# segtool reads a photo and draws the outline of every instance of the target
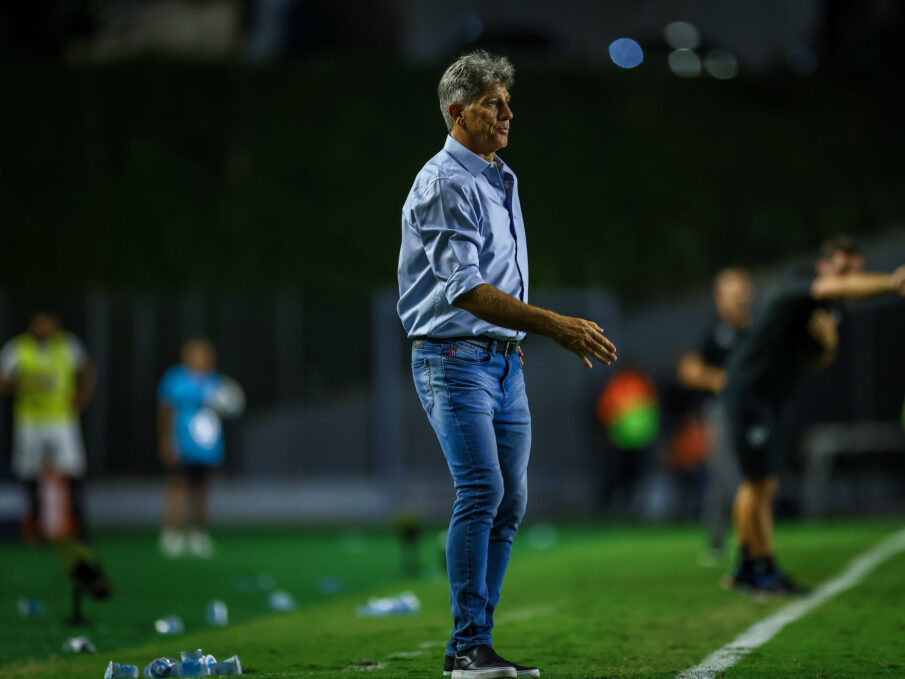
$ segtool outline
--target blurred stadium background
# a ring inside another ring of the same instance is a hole
[[[164,470],[156,455],[156,385],[187,337],[204,335],[218,348],[220,368],[244,385],[246,415],[226,425],[227,456],[212,485],[211,519],[215,536],[225,526],[382,526],[404,514],[438,527],[448,519],[453,493],[446,465],[412,388],[406,340],[395,312],[400,207],[416,171],[441,145],[444,133],[434,96],[439,75],[453,56],[478,47],[508,55],[516,65],[513,136],[504,158],[519,174],[531,253],[532,303],[596,319],[620,349],[620,361],[655,381],[659,416],[656,435],[629,467],[617,470],[594,404],[614,371],[599,367],[589,372],[546,339],[529,338],[526,366],[534,425],[528,521],[695,521],[706,476],[706,459],[677,460],[674,439],[683,414],[698,404],[676,386],[675,364],[712,319],[711,279],[725,265],[751,268],[760,301],[792,263],[811,260],[822,238],[845,232],[862,242],[868,269],[889,270],[905,261],[905,137],[902,133],[902,41],[905,6],[883,0],[705,1],[624,3],[565,0],[436,3],[423,0],[72,0],[41,3],[11,0],[0,7],[0,341],[21,332],[38,303],[53,298],[98,365],[98,387],[83,419],[88,459],[87,510],[94,528],[156,529],[161,519]],[[806,384],[796,401],[795,451],[777,508],[785,518],[901,516],[905,507],[905,316],[901,299],[880,299],[846,307],[838,361]],[[9,549],[18,538],[23,499],[9,467],[12,418],[7,399],[0,411],[0,524]],[[642,46],[644,63],[627,70],[614,64],[607,47],[623,36]]]

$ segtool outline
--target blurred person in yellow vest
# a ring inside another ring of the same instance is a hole
[[[26,512],[23,518],[23,534],[30,541],[84,537],[81,495],[86,462],[79,417],[91,398],[95,382],[95,368],[84,347],[77,337],[64,329],[59,314],[50,308],[41,308],[32,315],[27,331],[9,340],[0,351],[0,393],[13,395],[13,426],[12,471],[24,485],[27,501]]]

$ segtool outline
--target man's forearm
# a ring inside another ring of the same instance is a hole
[[[495,325],[519,331],[534,333],[550,337],[553,336],[559,315],[554,312],[524,303],[488,284],[482,284],[459,296],[453,305],[471,313],[479,318]]]
[[[686,388],[693,389],[708,390],[718,394],[726,384],[726,373],[724,369],[706,363],[701,355],[695,352],[689,352],[680,359],[677,370],[677,376],[680,384]]]
[[[96,369],[93,361],[88,360],[80,371],[78,372],[76,380],[76,403],[79,410],[86,408],[93,394],[96,384]]]
[[[812,286],[812,294],[817,299],[856,299],[896,292],[897,288],[897,283],[893,275],[889,274],[864,272],[857,272],[842,276],[838,276],[816,279]]]
[[[555,340],[560,345],[578,355],[587,368],[592,368],[591,358],[608,365],[617,358],[615,346],[603,334],[603,329],[592,321],[561,315],[551,311],[526,304],[488,284],[481,284],[456,298],[454,305],[467,311],[481,319],[498,326],[543,335]]]

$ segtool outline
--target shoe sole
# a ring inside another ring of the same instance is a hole
[[[541,675],[539,669],[534,669],[522,671],[517,671],[516,677],[540,677]],[[443,670],[443,677],[451,677],[453,671],[449,671]]]
[[[477,670],[453,670],[451,674],[451,679],[517,679],[517,673],[514,667],[502,667],[500,668],[493,668]]]

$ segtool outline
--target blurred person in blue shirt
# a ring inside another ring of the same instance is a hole
[[[177,557],[187,551],[198,557],[213,557],[213,543],[207,531],[207,478],[209,469],[222,463],[224,451],[223,433],[221,418],[239,416],[244,406],[244,394],[237,383],[216,370],[216,352],[211,343],[203,339],[190,339],[182,348],[182,364],[171,367],[164,375],[158,389],[158,433],[159,455],[168,470],[163,527],[160,538],[160,549],[166,556]]]
[[[442,75],[437,93],[448,133],[442,150],[425,164],[415,179],[402,210],[402,238],[398,263],[399,301],[396,309],[412,345],[412,368],[416,389],[448,463],[457,493],[445,547],[454,627],[445,652],[444,673],[456,679],[539,676],[539,669],[520,665],[498,657],[492,645],[493,620],[515,535],[526,508],[531,422],[523,374],[521,343],[527,331],[545,335],[579,356],[589,369],[594,359],[608,365],[615,359],[615,348],[595,322],[566,316],[528,304],[528,267],[525,232],[516,175],[495,153],[508,144],[512,114],[508,89],[513,81],[513,68],[508,59],[479,51],[459,57]]]

